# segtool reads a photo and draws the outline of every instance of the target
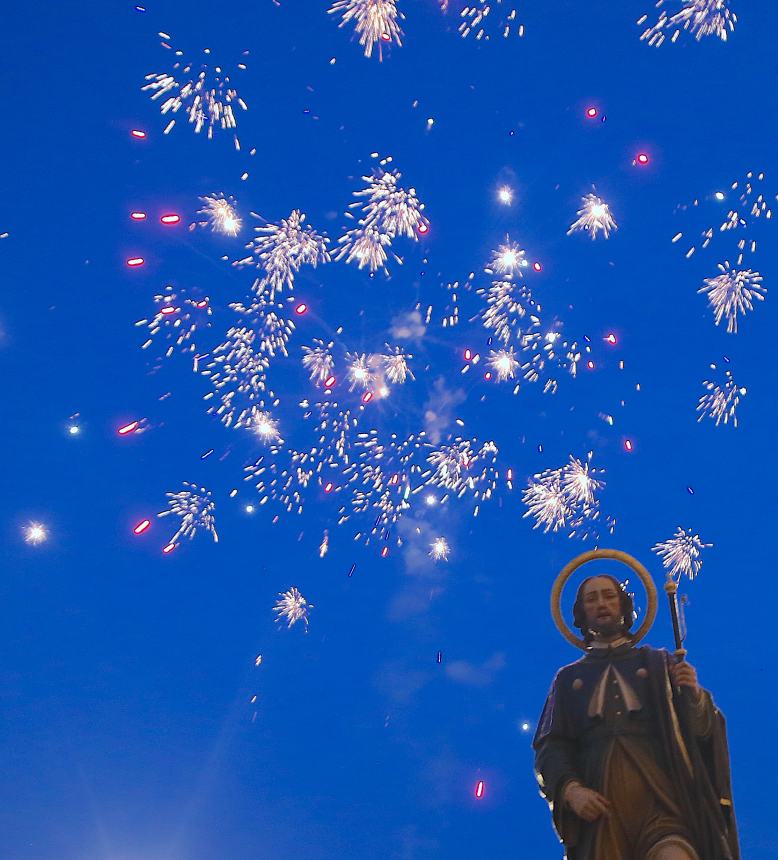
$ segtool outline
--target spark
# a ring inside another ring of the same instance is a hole
[[[236,265],[253,264],[265,273],[255,283],[255,292],[262,293],[265,287],[269,287],[269,297],[272,302],[276,293],[293,287],[295,275],[303,264],[315,267],[320,263],[330,262],[330,254],[328,250],[329,238],[321,235],[309,225],[305,224],[305,215],[299,210],[293,210],[287,219],[283,219],[277,224],[272,223],[254,228],[257,235],[245,247],[251,251],[247,258],[236,261]]]
[[[391,236],[372,224],[363,224],[345,232],[338,241],[341,246],[338,250],[336,256],[337,261],[345,257],[347,264],[356,261],[359,269],[367,266],[372,274],[382,268],[385,270],[385,264],[387,260],[387,249],[391,244]]]
[[[48,531],[42,523],[36,522],[30,522],[24,529],[24,538],[25,542],[31,545],[36,546],[44,542],[48,539]]]
[[[702,564],[700,556],[703,549],[712,547],[712,544],[704,544],[698,535],[679,527],[678,527],[672,538],[656,544],[651,549],[660,557],[668,579],[673,579],[677,581],[685,574],[691,581],[699,574]]]
[[[436,561],[440,560],[447,561],[450,550],[447,540],[443,537],[437,537],[430,546],[430,550],[429,554],[431,558]]]
[[[216,531],[214,515],[215,506],[209,490],[184,481],[184,489],[178,492],[170,492],[166,493],[168,509],[157,514],[157,517],[174,516],[180,519],[177,531],[169,541],[167,546],[175,546],[180,538],[185,537],[191,540],[198,531],[202,530],[212,535],[214,542],[218,542],[218,535]]]
[[[503,6],[503,0],[475,0],[475,2],[465,6],[460,13],[462,20],[458,28],[462,38],[467,38],[472,32],[476,40],[490,40],[492,34],[506,38],[510,37],[515,34],[519,38],[524,36],[525,30],[524,25],[518,22],[518,14],[516,8],[507,3]],[[490,30],[490,25],[493,21],[494,25]]]
[[[590,193],[582,197],[582,205],[577,213],[578,217],[571,225],[567,233],[567,236],[579,231],[588,231],[591,238],[596,239],[598,232],[602,233],[605,239],[609,238],[610,232],[618,229],[609,207],[603,200],[594,194]]]
[[[527,286],[519,286],[510,281],[494,281],[489,288],[478,290],[478,294],[486,299],[486,307],[479,315],[484,327],[492,331],[497,338],[507,344],[512,337],[521,338],[523,321],[529,316],[527,322],[531,325],[533,320],[539,324],[539,316],[540,306],[535,303]]]
[[[276,303],[269,301],[265,294],[259,294],[247,306],[240,303],[231,303],[230,308],[250,320],[256,335],[256,349],[261,353],[274,357],[278,354],[288,356],[287,346],[295,329],[294,321],[285,314],[285,305],[281,302]]]
[[[382,60],[383,43],[394,43],[398,46],[402,46],[403,33],[399,23],[405,17],[397,8],[397,0],[336,0],[329,10],[329,14],[341,14],[342,20],[338,26],[342,27],[353,21],[355,25],[355,31],[366,57],[371,57],[375,46],[377,45],[379,61]]]
[[[287,621],[287,628],[290,628],[299,621],[303,621],[307,631],[309,620],[309,610],[313,608],[313,604],[309,604],[297,588],[293,586],[288,591],[277,594],[279,598],[274,605],[274,611],[277,615],[276,622]]]
[[[491,369],[496,373],[498,382],[515,378],[515,374],[519,364],[514,355],[513,346],[507,350],[503,349],[496,351],[491,351],[489,355],[488,363]]]
[[[703,387],[706,393],[700,397],[697,405],[698,421],[708,417],[715,421],[715,425],[726,424],[731,420],[734,427],[738,425],[736,411],[742,397],[746,395],[747,389],[736,384],[733,378],[731,371],[727,370],[724,375],[724,380],[721,384],[711,380],[703,380]],[[711,369],[716,369],[715,365],[711,365]]]
[[[722,41],[727,41],[729,33],[733,32],[737,21],[737,15],[729,8],[731,0],[658,0],[655,7],[661,11],[656,22],[643,31],[640,38],[655,47],[661,46],[671,31],[670,42],[676,42],[683,31],[689,32],[698,41],[712,35],[717,37]],[[643,25],[649,17],[644,14],[638,21],[638,25]],[[677,11],[670,12],[663,8],[666,4]]]
[[[749,269],[735,271],[728,261],[718,265],[721,274],[704,280],[704,286],[697,292],[707,295],[709,305],[713,311],[716,326],[726,317],[728,333],[738,333],[738,315],[753,310],[753,299],[763,301],[766,290],[762,285],[762,275]]]
[[[150,92],[152,101],[161,100],[160,111],[162,115],[174,115],[183,109],[196,134],[204,130],[210,140],[217,129],[232,131],[235,148],[239,150],[240,146],[236,131],[237,125],[235,109],[249,110],[247,106],[221,68],[204,62],[196,69],[196,63],[183,60],[183,51],[175,50],[176,59],[172,72],[154,73],[145,76],[146,83],[141,90]],[[174,117],[165,128],[164,133],[169,133],[177,122]],[[205,49],[204,54],[210,55],[209,49]],[[164,47],[171,47],[163,42]]]
[[[252,428],[258,437],[264,441],[280,441],[280,435],[278,429],[278,422],[267,412],[257,412],[252,419]]]
[[[227,197],[222,194],[212,194],[198,198],[203,205],[197,212],[197,215],[202,216],[203,220],[197,223],[201,226],[208,226],[214,232],[233,237],[237,235],[242,226],[242,221],[236,210],[236,200],[232,197]]]
[[[508,186],[503,186],[498,189],[498,194],[497,194],[499,202],[505,205],[512,205],[514,193],[513,189]]]

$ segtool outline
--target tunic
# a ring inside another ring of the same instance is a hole
[[[708,860],[736,860],[738,853],[728,780],[719,780],[710,765],[722,755],[711,756],[724,724],[708,692],[680,707],[668,678],[668,653],[622,641],[611,647],[593,648],[580,660],[559,671],[548,696],[535,738],[536,774],[542,791],[551,807],[556,828],[570,860],[643,860],[661,841],[671,838],[686,845],[689,853]],[[566,787],[574,780],[603,794],[610,801],[610,814],[590,823],[579,818],[561,801]]]

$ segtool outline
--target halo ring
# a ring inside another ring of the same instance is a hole
[[[618,561],[628,566],[640,579],[646,591],[647,599],[647,607],[645,617],[638,630],[632,635],[635,643],[644,638],[653,625],[657,610],[657,590],[652,578],[644,566],[636,559],[624,551],[613,549],[593,549],[579,555],[566,564],[555,580],[551,593],[550,606],[553,619],[562,636],[579,649],[586,650],[587,646],[584,640],[573,632],[564,620],[561,609],[561,597],[564,586],[575,571],[584,564],[595,560],[608,559]]]

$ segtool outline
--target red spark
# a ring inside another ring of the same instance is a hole
[[[295,309],[295,313],[299,315],[303,315],[307,312],[308,308],[307,304],[301,302]]]
[[[208,299],[204,299],[195,303],[196,308],[199,309],[203,309],[208,306]]]
[[[386,42],[390,42],[391,40],[391,34],[385,32],[381,34],[381,39]]]
[[[130,131],[132,136],[138,139],[143,139],[147,137],[146,132],[141,130],[134,129]]]
[[[649,163],[649,157],[647,153],[642,152],[638,153],[635,160],[638,165],[644,166]]]
[[[165,555],[170,553],[176,548],[177,544],[173,543],[170,543],[163,547],[162,551]]]
[[[624,447],[627,452],[632,452],[633,450],[633,443],[630,439],[626,439],[624,442]]]
[[[160,217],[161,223],[168,225],[177,224],[181,221],[180,215],[176,214],[165,214]]]
[[[422,221],[418,226],[417,230],[419,234],[424,235],[428,233],[430,228],[428,224]]]
[[[597,108],[593,106],[589,106],[586,111],[586,116],[591,119],[595,118],[598,114]]]
[[[370,402],[373,398],[373,396],[374,396],[372,392],[365,392],[365,393],[362,397],[362,402],[366,404]]]
[[[127,435],[135,431],[138,427],[140,422],[136,420],[129,423],[117,429],[117,433],[122,436]]]
[[[332,482],[328,482],[323,488],[325,493],[330,493],[332,490],[334,486]]]
[[[594,362],[592,360],[588,360],[587,362],[587,366],[589,370],[593,370],[595,366]]]
[[[166,306],[160,309],[160,313],[167,315],[175,313],[179,310],[172,306]]]
[[[135,211],[130,213],[131,219],[137,221],[145,220],[147,216],[145,212]]]
[[[611,344],[616,344],[617,342],[617,338],[615,334],[613,333],[609,333],[605,338],[606,342],[610,343]]]
[[[145,262],[144,258],[140,257],[136,257],[130,258],[126,261],[127,266],[131,267],[135,267],[142,266]]]
[[[485,788],[485,784],[483,780],[479,780],[476,785],[475,790],[475,797],[480,799],[484,796]]]
[[[140,522],[133,528],[133,532],[135,535],[139,535],[143,533],[149,529],[151,524],[150,520],[145,519]]]
[[[325,388],[330,389],[335,385],[336,381],[336,377],[334,376],[330,376],[325,380],[324,385]]]
[[[389,552],[389,548],[386,546],[384,546],[381,551],[381,556],[382,558],[386,558],[388,556]]]
[[[532,267],[535,272],[539,272],[542,271],[542,265],[539,261],[535,261],[532,265]]]
[[[464,360],[465,360],[469,362],[472,358],[472,352],[469,348],[464,350]]]
[[[488,371],[484,374],[484,379],[488,381],[491,380],[492,376],[492,372]]]

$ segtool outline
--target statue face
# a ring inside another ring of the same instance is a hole
[[[607,636],[617,634],[623,627],[624,621],[622,616],[620,595],[618,589],[608,577],[595,577],[585,585],[582,600],[588,628],[598,634]]]

